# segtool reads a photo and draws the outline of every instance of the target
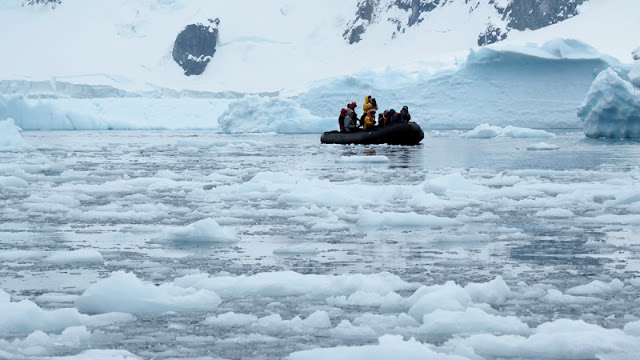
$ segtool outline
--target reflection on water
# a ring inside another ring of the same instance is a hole
[[[604,166],[615,164],[619,167],[631,167],[640,166],[640,139],[592,139],[584,137],[581,133],[561,131],[556,133],[557,137],[549,139],[499,137],[490,139],[465,139],[455,132],[447,133],[427,133],[419,146],[355,145],[343,145],[342,156],[382,155],[390,159],[390,168],[418,167],[428,169],[439,169],[454,168],[467,169],[471,168],[500,170],[528,169],[571,170],[577,169],[592,170]],[[543,142],[559,146],[559,150],[527,150],[527,146]]]

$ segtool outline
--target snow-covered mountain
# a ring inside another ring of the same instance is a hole
[[[67,129],[200,128],[236,131],[316,132],[335,126],[335,112],[349,102],[373,92],[384,109],[409,105],[416,120],[426,128],[471,128],[484,122],[500,126],[525,124],[532,127],[580,127],[576,111],[599,72],[608,67],[620,68],[624,77],[630,70],[633,49],[638,46],[640,1],[634,0],[404,0],[326,0],[322,2],[293,0],[239,0],[232,2],[197,0],[58,0],[43,5],[36,0],[31,6],[20,0],[0,1],[0,27],[7,56],[0,56],[0,120],[11,117],[24,129]],[[256,122],[247,125],[247,117]]]
[[[79,84],[109,85],[125,90],[138,91],[162,88],[178,90],[261,92],[305,87],[312,81],[369,70],[435,60],[449,64],[464,58],[469,49],[507,37],[512,42],[534,42],[541,44],[556,37],[577,38],[595,47],[620,42],[638,24],[627,18],[638,6],[637,1],[629,0],[406,0],[328,0],[319,2],[284,0],[218,2],[188,0],[57,0],[44,5],[37,1],[29,7],[24,0],[5,0],[0,5],[0,28],[5,36],[5,47],[11,55],[0,58],[0,80],[57,81]],[[634,38],[630,45],[604,48],[606,54],[626,59],[637,45]],[[530,31],[569,18],[546,32]],[[191,29],[190,35],[180,41],[179,34]],[[189,61],[195,68],[185,68]]]
[[[350,21],[346,30],[342,36],[350,43],[356,43],[362,40],[370,25],[378,23],[386,23],[394,25],[390,35],[393,39],[412,27],[437,22],[455,20],[450,22],[451,29],[462,25],[454,21],[466,16],[470,22],[468,29],[470,37],[477,34],[477,45],[483,45],[497,42],[506,39],[510,30],[534,30],[560,22],[573,17],[578,14],[578,6],[589,0],[475,0],[471,1],[441,0],[360,0],[354,20]]]

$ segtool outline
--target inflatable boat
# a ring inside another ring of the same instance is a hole
[[[378,144],[401,145],[417,145],[424,137],[424,133],[417,123],[410,122],[392,125],[367,131],[359,129],[355,132],[342,132],[336,131],[324,132],[321,137],[321,143],[326,144]]]

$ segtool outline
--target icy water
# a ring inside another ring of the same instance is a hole
[[[30,300],[42,313],[79,308],[88,288],[118,271],[134,274],[141,282],[158,288],[210,290],[221,297],[219,307],[177,296],[154,312],[154,305],[163,299],[144,300],[148,311],[126,309],[109,300],[93,300],[90,315],[120,311],[135,314],[134,320],[104,324],[79,320],[57,325],[52,321],[3,323],[0,356],[20,358],[75,355],[89,349],[118,349],[144,359],[198,358],[279,359],[301,350],[374,344],[386,333],[412,337],[443,354],[461,354],[456,345],[472,347],[478,359],[536,358],[535,353],[480,349],[471,335],[519,336],[525,339],[560,320],[582,321],[604,332],[617,328],[624,344],[632,334],[624,326],[640,319],[640,141],[586,139],[581,132],[559,132],[551,139],[510,138],[466,139],[457,132],[432,132],[416,147],[320,145],[318,135],[223,135],[212,132],[77,132],[26,132],[22,135],[31,148],[0,150],[0,288],[11,295],[11,302]],[[190,225],[207,218],[238,235],[235,241],[204,240]],[[82,340],[70,341],[61,332],[70,325],[87,326]],[[480,322],[456,326],[455,313],[471,316],[481,310]],[[30,343],[25,336],[41,329],[51,339]],[[542,142],[557,145],[557,150],[527,150],[528,146]],[[595,354],[613,352],[606,344],[579,358],[595,358]],[[123,303],[141,302],[140,298],[122,298]],[[83,256],[69,250],[93,250]],[[564,358],[553,352],[547,358]]]

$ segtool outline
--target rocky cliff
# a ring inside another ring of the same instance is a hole
[[[208,24],[192,24],[185,27],[178,35],[174,43],[172,54],[173,58],[183,69],[185,75],[189,76],[202,74],[215,53],[217,44],[219,19],[214,20],[210,19]]]
[[[484,45],[505,39],[511,30],[538,29],[570,18],[577,14],[577,7],[588,0],[360,0],[356,12],[343,33],[345,40],[352,44],[360,41],[370,25],[379,22],[391,22],[394,26],[394,32],[389,35],[393,38],[403,33],[410,27],[418,26],[426,20],[427,14],[432,13],[436,17],[438,11],[447,7],[463,5],[470,14],[480,9],[486,13],[488,8],[491,13],[486,23],[486,27],[478,33],[478,45]]]

